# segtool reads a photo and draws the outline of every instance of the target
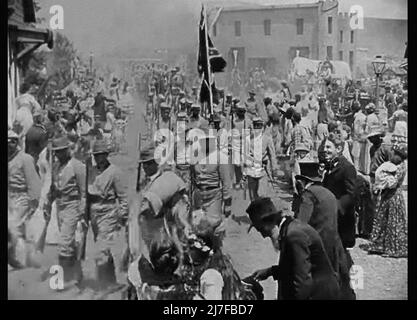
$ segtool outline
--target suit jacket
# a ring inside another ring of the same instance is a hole
[[[340,295],[340,289],[337,277],[332,267],[323,245],[319,233],[312,227],[302,222],[297,219],[287,218],[280,231],[280,256],[279,265],[272,267],[274,280],[278,280],[278,300],[327,300],[338,299]]]
[[[350,266],[341,240],[338,233],[338,205],[337,200],[333,193],[318,183],[311,185],[302,193],[298,210],[295,213],[295,217],[301,221],[313,227],[319,234],[323,243],[324,248],[332,266],[338,277],[342,295],[339,299],[355,299],[354,294],[350,286],[350,277],[349,272]]]
[[[352,248],[355,244],[355,200],[355,186],[357,173],[353,165],[343,156],[339,156],[334,166],[325,171],[323,182],[323,186],[330,190],[335,195],[338,202],[338,229],[344,248]]]

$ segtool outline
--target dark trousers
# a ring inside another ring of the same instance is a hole
[[[240,183],[242,179],[243,175],[242,170],[242,166],[236,165],[234,165],[235,177],[236,184]]]
[[[250,200],[253,201],[259,198],[258,192],[259,188],[259,184],[260,178],[256,178],[248,176],[248,185]]]

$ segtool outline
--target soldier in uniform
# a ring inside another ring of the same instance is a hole
[[[245,103],[247,114],[250,121],[252,121],[254,117],[260,116],[259,115],[258,105],[255,98],[256,94],[252,89],[250,92],[249,90],[249,97]]]
[[[242,172],[243,163],[242,162],[242,156],[244,153],[244,144],[246,133],[250,126],[250,121],[246,116],[246,107],[238,103],[235,108],[236,116],[233,120],[232,125],[232,159],[234,167],[235,177],[235,189],[240,189],[241,187],[243,175]]]
[[[37,207],[40,196],[41,187],[41,181],[36,171],[33,158],[18,147],[19,139],[18,135],[9,129],[8,136],[8,224],[9,236],[13,245],[9,251],[9,264],[13,267],[23,267],[26,263],[25,226],[31,215]]]
[[[200,114],[201,110],[201,106],[198,104],[193,104],[191,107],[191,115],[189,118],[189,128],[190,130],[196,128],[206,127],[208,125],[208,121],[201,116]]]
[[[66,135],[53,139],[52,148],[58,161],[53,164],[52,173],[52,181],[50,202],[56,201],[59,230],[58,260],[64,271],[64,280],[66,283],[75,280],[78,284],[82,279],[81,261],[77,257],[76,238],[75,238],[77,226],[81,223],[85,223],[85,199],[86,171],[85,166],[78,160],[71,156],[70,148],[71,144]]]
[[[176,141],[175,148],[175,153],[176,173],[179,175],[188,187],[190,183],[190,157],[189,152],[190,142],[187,138],[188,128],[188,120],[187,116],[185,112],[180,112],[177,117],[176,128],[176,133],[175,137]]]
[[[144,148],[141,152],[141,158],[140,162],[142,165],[148,181],[142,192],[142,199],[139,211],[139,219],[140,233],[148,251],[152,240],[156,234],[166,232],[164,224],[164,218],[171,220],[171,216],[172,210],[176,204],[185,194],[187,189],[185,183],[178,175],[171,171],[163,171],[161,159],[158,149],[151,143]]]
[[[87,197],[90,213],[91,223],[95,242],[94,249],[98,280],[103,283],[123,283],[125,276],[122,271],[122,265],[127,242],[125,231],[128,215],[127,186],[123,179],[121,170],[116,165],[112,164],[108,161],[108,157],[110,150],[108,143],[103,140],[98,140],[93,147],[93,154],[96,165],[89,180]]]
[[[245,174],[248,178],[248,184],[250,199],[252,202],[259,197],[258,192],[260,179],[266,174],[268,159],[272,169],[272,173],[275,178],[278,174],[278,165],[273,141],[271,135],[265,133],[264,128],[264,123],[262,119],[258,117],[253,119],[253,130],[250,135],[245,140],[246,145],[245,150]]]
[[[164,102],[160,104],[160,106],[161,118],[159,122],[158,131],[155,138],[156,144],[158,145],[162,143],[168,143],[168,146],[171,148],[174,141],[169,139],[173,138],[171,137],[172,134],[175,122],[172,115],[171,114],[171,106]],[[169,132],[165,132],[165,130],[169,130]]]
[[[194,209],[202,209],[213,233],[218,241],[217,246],[221,247],[222,238],[224,237],[224,230],[223,230],[225,219],[231,215],[232,196],[231,195],[231,182],[228,162],[224,164],[218,161],[220,157],[218,152],[216,136],[207,128],[203,128],[206,134],[202,137],[199,137],[201,155],[195,164],[191,166],[192,185],[194,189],[193,196],[193,201]]]

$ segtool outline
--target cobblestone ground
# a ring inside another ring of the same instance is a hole
[[[55,263],[57,251],[55,246],[50,245],[46,248],[42,262],[44,269],[27,269],[16,271],[9,268],[8,275],[8,299],[82,300],[93,300],[97,299],[116,300],[121,298],[120,293],[106,294],[95,290],[94,275],[94,261],[88,258],[88,254],[92,241],[91,233],[89,233],[87,252],[87,258],[83,265],[87,288],[82,293],[74,288],[58,293],[50,289],[48,281],[41,282],[41,275],[47,267]],[[351,252],[357,270],[355,283],[358,300],[379,299],[407,299],[407,259],[393,259],[370,255],[358,247],[366,241],[359,239]],[[233,210],[234,218],[229,220],[225,245],[225,250],[231,257],[238,272],[242,278],[249,275],[258,269],[268,267],[278,262],[278,255],[274,250],[269,239],[264,239],[254,230],[248,233],[249,222],[245,212],[249,202],[249,196],[245,201],[242,189],[234,192]],[[143,113],[141,108],[137,108],[136,112],[129,124],[128,131],[128,147],[127,154],[112,157],[112,161],[122,166],[125,170],[126,177],[133,188],[135,173],[135,167],[137,156],[137,140],[139,128],[144,128]],[[274,189],[265,177],[261,182],[260,194],[271,197],[279,209],[290,210],[291,196],[286,188],[286,183],[279,182]],[[262,282],[266,300],[276,299],[277,285],[272,279]]]

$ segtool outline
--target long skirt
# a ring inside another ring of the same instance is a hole
[[[398,188],[392,196],[383,198],[379,201],[373,227],[371,238],[372,243],[370,247],[370,251],[386,255],[392,257],[407,257],[408,253],[408,246],[406,210],[406,206],[403,194],[401,188]]]

